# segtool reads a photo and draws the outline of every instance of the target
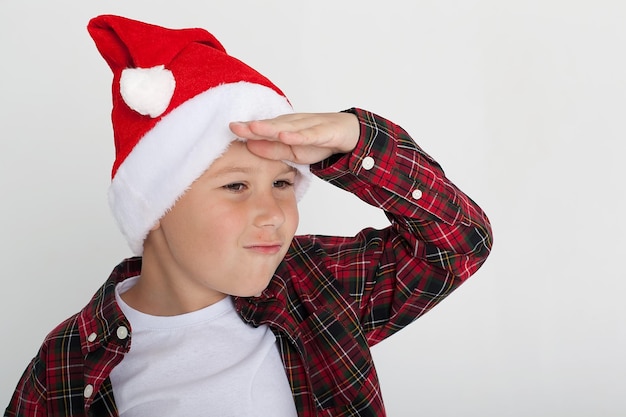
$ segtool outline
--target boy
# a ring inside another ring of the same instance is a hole
[[[202,416],[384,416],[385,412],[369,347],[401,329],[433,307],[479,268],[491,250],[491,226],[481,209],[446,179],[439,165],[420,149],[399,126],[360,108],[339,113],[295,114],[281,91],[261,74],[230,56],[212,35],[201,29],[172,30],[107,14],[92,19],[87,29],[113,72],[113,121],[116,149],[109,199],[113,213],[135,256],[120,263],[87,307],[52,331],[22,377],[4,416]],[[354,237],[294,236],[298,222],[297,201],[305,191],[311,172],[384,210],[392,224],[383,230],[365,229]]]

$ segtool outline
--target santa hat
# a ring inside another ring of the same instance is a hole
[[[109,201],[114,217],[134,253],[140,255],[143,251],[143,242],[150,230],[184,193],[197,178],[237,139],[228,127],[229,122],[270,118],[293,111],[289,102],[281,91],[268,79],[247,65],[226,53],[225,49],[215,37],[202,28],[170,29],[112,15],[101,15],[89,21],[88,30],[99,51],[113,72],[112,94],[113,98],[112,119],[116,154],[109,193]],[[295,186],[297,198],[303,194],[311,175],[308,166],[292,164],[300,171]]]

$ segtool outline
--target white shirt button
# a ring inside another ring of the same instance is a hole
[[[368,156],[369,157],[365,157],[362,162],[362,168],[366,170],[370,170],[374,167],[375,163],[374,159],[372,157]]]
[[[88,336],[87,341],[91,343],[95,341],[97,338],[97,334],[94,332],[92,333]]]
[[[127,328],[124,326],[119,326],[116,332],[117,336],[120,340],[123,340],[127,338],[129,333]]]
[[[412,193],[412,195],[413,199],[418,200],[421,198],[423,194],[421,190],[417,189],[415,189]]]
[[[93,385],[89,384],[85,386],[83,394],[85,398],[88,398],[92,396],[94,388]]]

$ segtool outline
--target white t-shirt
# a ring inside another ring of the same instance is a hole
[[[274,335],[267,325],[255,328],[244,323],[236,312],[231,298],[227,297],[215,304],[197,311],[176,316],[151,316],[132,309],[119,296],[137,282],[137,276],[117,285],[116,299],[131,325],[132,333],[131,349],[110,375],[115,399],[121,417],[196,416],[264,416],[297,416],[296,409]]]

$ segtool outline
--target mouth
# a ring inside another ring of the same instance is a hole
[[[251,251],[256,253],[268,255],[272,255],[281,251],[282,245],[281,243],[260,243],[258,244],[253,244],[244,246],[244,248]]]

